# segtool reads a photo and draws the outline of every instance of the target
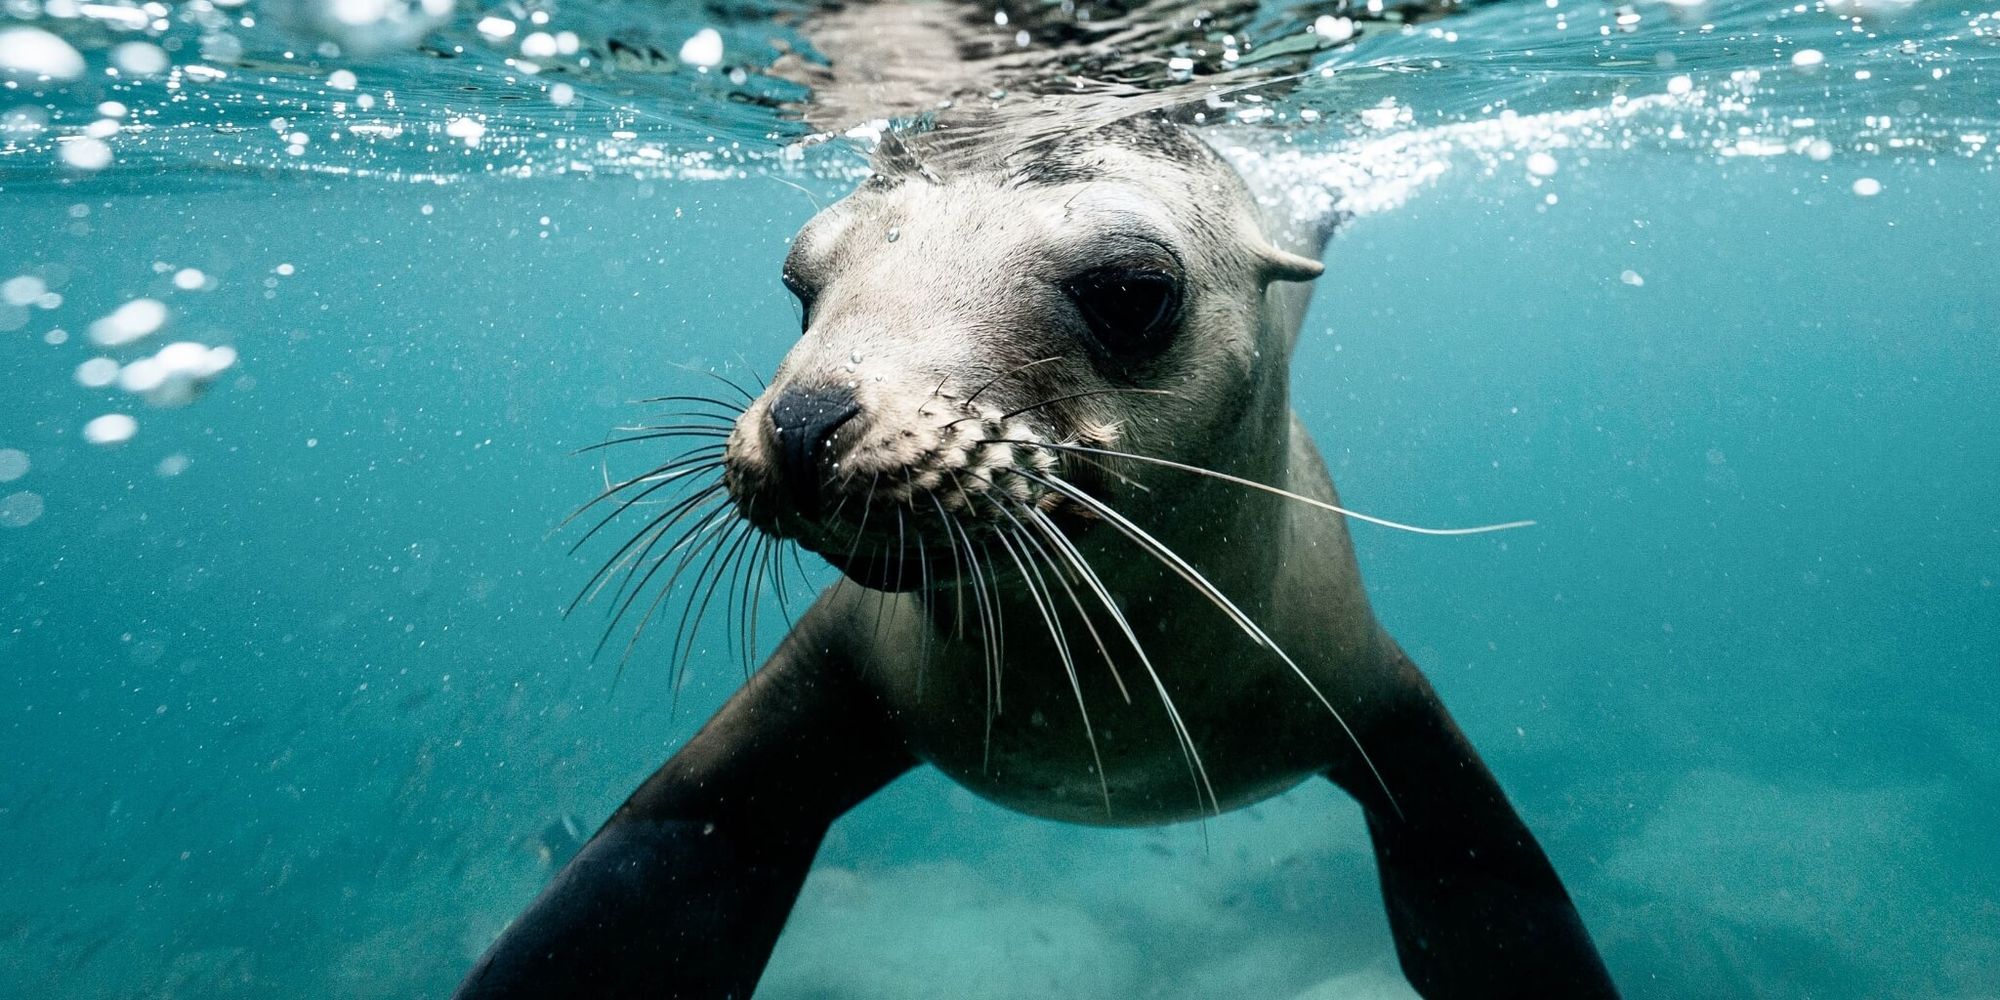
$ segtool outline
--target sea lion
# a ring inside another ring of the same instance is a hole
[[[708,448],[617,487],[640,492],[713,465],[721,479],[652,522],[697,526],[654,565],[731,559],[755,539],[786,539],[819,554],[845,574],[800,619],[768,661],[691,740],[635,792],[479,962],[459,997],[748,997],[830,822],[920,762],[1013,809],[1078,823],[1158,825],[1256,802],[1318,774],[1337,783],[1364,806],[1398,955],[1409,981],[1425,998],[1606,998],[1617,994],[1556,872],[1421,674],[1372,616],[1324,462],[1288,404],[1290,361],[1322,237],[1292,234],[1282,249],[1237,173],[1190,131],[1149,113],[1049,135],[974,128],[885,141],[869,181],[802,229],[782,270],[802,306],[804,333],[765,387],[724,426],[672,425],[657,433],[718,437]]]

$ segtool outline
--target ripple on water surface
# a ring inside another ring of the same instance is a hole
[[[806,6],[709,7],[621,2],[485,8],[428,0],[154,3],[142,7],[26,0],[9,7],[0,108],[0,183],[53,183],[101,173],[156,179],[160,168],[221,173],[274,170],[446,181],[491,175],[620,174],[687,177],[734,176],[750,169],[854,173],[862,160],[850,154],[805,155],[825,138],[867,142],[884,126],[868,114],[813,117],[809,81],[834,78],[846,54],[816,48]],[[1092,21],[1054,11],[952,29],[1004,51],[1007,61],[976,65],[996,79],[1021,83],[968,92],[970,77],[941,90],[960,104],[1031,105],[1037,81],[1091,79],[1097,89],[1161,93],[1194,107],[1193,122],[1257,126],[1264,140],[1323,150],[1457,125],[1566,112],[1610,113],[1635,100],[1649,111],[1622,140],[1716,156],[1990,156],[1997,110],[1990,94],[2000,13],[1938,3],[1568,3],[1498,4],[1405,26],[1364,22],[1369,6],[1314,16],[1288,8],[1232,8],[1204,24],[1145,32],[1111,49],[1073,44]],[[1135,7],[1119,24],[1145,23],[1146,7]]]

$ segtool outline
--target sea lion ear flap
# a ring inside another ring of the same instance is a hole
[[[1326,269],[1321,262],[1281,250],[1267,245],[1260,249],[1260,277],[1264,282],[1281,281],[1303,282],[1318,278]]]

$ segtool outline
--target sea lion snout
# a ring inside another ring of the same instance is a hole
[[[1015,414],[967,397],[967,389],[933,384],[921,390],[896,379],[843,381],[783,377],[738,416],[723,453],[724,483],[739,514],[769,536],[799,542],[867,586],[896,591],[954,576],[953,555],[998,528],[1015,524],[1055,501],[1042,478],[1056,472],[1056,452],[1041,446],[1052,437],[1029,413]]]
[[[824,474],[821,461],[833,436],[861,412],[861,406],[850,387],[842,385],[788,387],[779,393],[768,409],[778,468],[784,488],[797,512],[807,518],[819,516]]]

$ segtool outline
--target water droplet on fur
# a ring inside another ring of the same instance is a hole
[[[896,227],[891,227],[887,233],[887,242],[894,243],[900,238],[900,229]]]

